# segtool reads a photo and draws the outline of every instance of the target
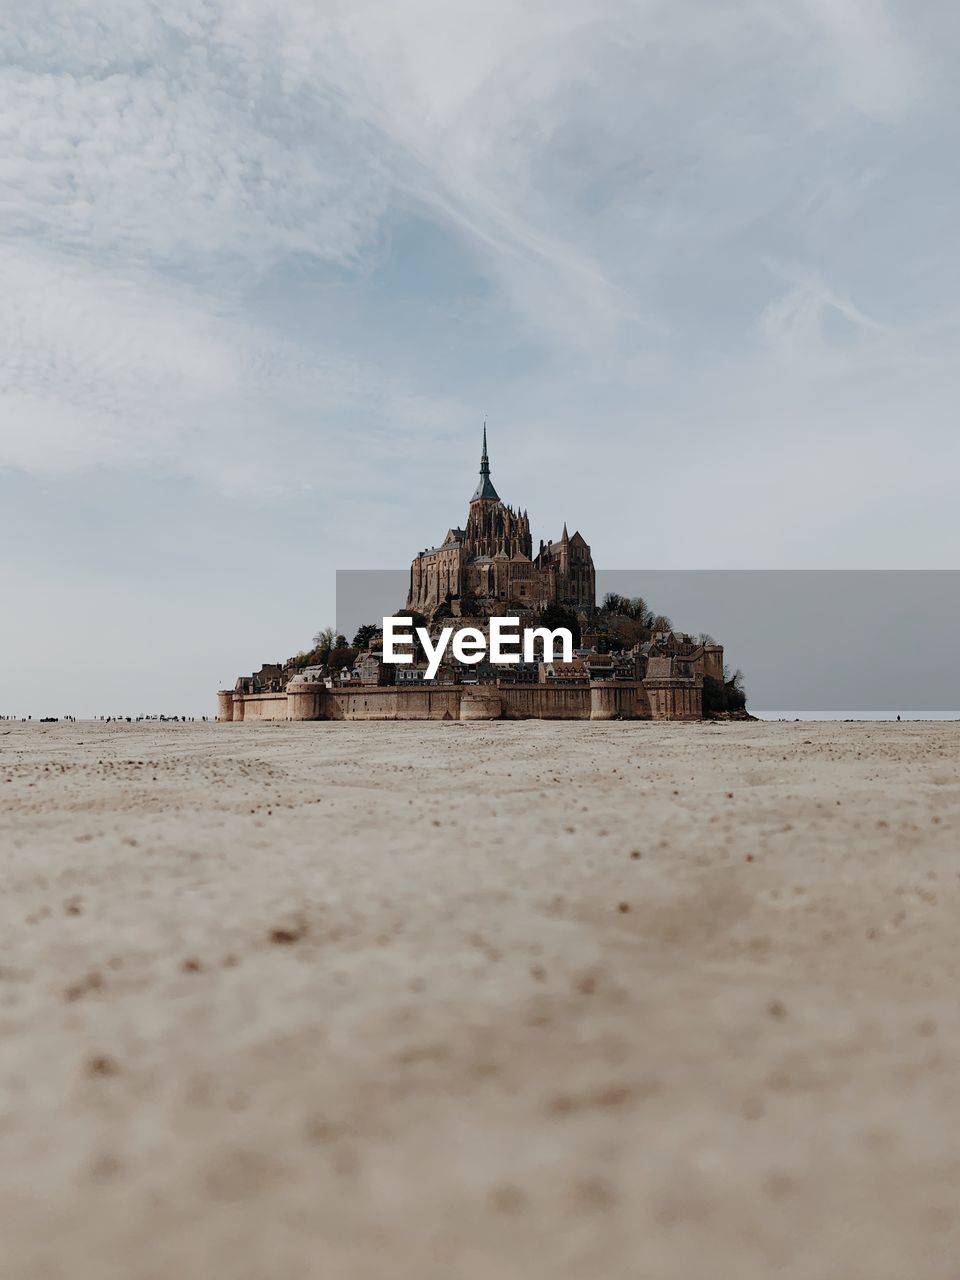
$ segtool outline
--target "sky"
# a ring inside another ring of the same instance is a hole
[[[214,713],[216,688],[300,649],[333,617],[336,569],[400,568],[462,519],[476,480],[482,419],[487,416],[493,479],[504,500],[529,508],[534,540],[579,527],[601,569],[957,568],[960,172],[955,164],[960,10],[946,0],[917,5],[889,0],[271,0],[0,0],[0,714]]]

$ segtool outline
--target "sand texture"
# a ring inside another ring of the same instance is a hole
[[[529,723],[488,724],[0,725],[0,1206],[5,1280],[747,1280],[954,1280],[960,1270],[960,725]]]

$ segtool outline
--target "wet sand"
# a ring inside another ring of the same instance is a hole
[[[552,724],[28,725],[0,723],[0,1095],[0,1233],[14,1280],[297,1280],[607,1280],[768,1280],[947,1280],[958,1275],[960,1184],[960,724]]]

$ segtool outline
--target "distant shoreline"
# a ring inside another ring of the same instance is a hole
[[[901,721],[925,721],[936,722],[960,720],[960,711],[907,710],[903,711],[885,710],[783,710],[751,709],[751,713],[759,720],[768,721],[788,720],[836,722],[834,721],[877,722],[896,721],[899,715]]]
[[[946,722],[960,720],[960,710],[939,711],[921,710],[898,711],[894,710],[783,710],[749,709],[756,721],[775,722],[896,722],[898,714],[902,722]],[[209,714],[177,719],[173,717],[138,717],[114,716],[109,719],[97,717],[67,717],[0,715],[0,724],[28,723],[35,724],[51,723],[102,724],[159,724],[183,726],[202,722],[216,723],[216,718]],[[690,723],[723,723],[716,720],[690,721]],[[389,723],[389,721],[374,721],[371,723]],[[275,721],[279,724],[287,721]]]

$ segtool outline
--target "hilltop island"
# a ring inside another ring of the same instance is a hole
[[[360,628],[352,645],[330,630],[317,636],[313,650],[239,678],[234,688],[218,693],[218,719],[226,721],[271,720],[337,720],[644,719],[697,721],[707,717],[746,715],[740,678],[725,672],[723,647],[706,634],[696,638],[674,629],[667,618],[653,613],[644,600],[608,595],[596,606],[596,576],[590,546],[578,530],[570,535],[565,523],[559,540],[541,541],[535,554],[528,513],[504,504],[493,485],[484,426],[479,481],[471,499],[465,527],[450,527],[440,545],[420,551],[412,560],[403,615],[433,636],[452,626],[469,627],[488,639],[491,618],[517,617],[520,627],[567,628],[576,644],[567,660],[515,661],[511,663],[446,661],[431,667],[421,649],[406,666],[384,662],[383,627],[373,622]]]

